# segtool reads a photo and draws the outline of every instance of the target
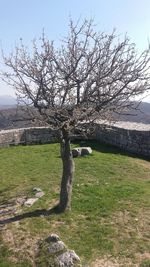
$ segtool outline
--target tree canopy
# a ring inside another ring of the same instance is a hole
[[[126,34],[121,41],[114,30],[111,34],[102,33],[95,31],[93,20],[86,20],[81,24],[74,24],[72,20],[70,22],[68,36],[62,40],[60,47],[56,48],[54,42],[47,39],[44,33],[40,39],[40,43],[34,40],[31,52],[23,45],[22,40],[19,47],[16,47],[15,52],[4,58],[5,65],[12,71],[3,73],[3,78],[16,89],[18,98],[25,101],[29,100],[49,124],[59,128],[65,122],[69,122],[70,125],[75,125],[80,121],[86,120],[87,121],[99,118],[110,118],[111,112],[121,112],[127,107],[132,107],[130,99],[150,89],[150,73],[148,72],[150,48],[146,49],[142,54],[138,55],[135,44],[131,43]]]

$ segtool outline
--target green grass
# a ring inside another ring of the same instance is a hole
[[[20,146],[0,149],[0,203],[3,203],[13,198],[23,195],[31,196],[33,187],[39,187],[45,192],[45,196],[38,200],[32,207],[28,208],[23,207],[21,214],[31,212],[29,217],[27,213],[23,219],[18,222],[14,222],[7,224],[6,229],[14,238],[16,248],[20,247],[19,252],[12,248],[12,242],[6,237],[3,230],[1,235],[2,245],[0,248],[0,267],[5,266],[32,266],[32,255],[27,256],[33,248],[37,239],[46,237],[52,233],[57,233],[68,246],[76,251],[84,263],[90,263],[96,258],[100,258],[106,255],[110,255],[115,258],[126,261],[127,258],[133,263],[138,261],[136,255],[142,255],[150,251],[149,237],[150,239],[149,218],[150,194],[150,164],[148,160],[140,159],[122,152],[115,148],[93,142],[87,142],[93,149],[93,154],[89,156],[74,159],[76,168],[74,181],[72,201],[72,212],[63,214],[54,214],[47,216],[32,216],[31,213],[38,209],[50,209],[59,199],[59,194],[62,163],[59,154],[59,144],[28,146]],[[77,143],[72,146],[79,146]],[[32,238],[33,242],[29,242]]]

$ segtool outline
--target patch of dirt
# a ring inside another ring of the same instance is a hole
[[[15,263],[20,259],[28,259],[31,263],[33,267],[35,266],[34,262],[35,256],[37,250],[37,246],[38,238],[36,237],[31,237],[31,234],[24,229],[21,225],[19,221],[13,222],[9,225],[3,224],[3,221],[7,220],[8,219],[21,213],[22,211],[22,207],[26,201],[27,197],[23,196],[21,197],[16,198],[18,199],[12,199],[7,202],[0,205],[0,220],[2,224],[0,224],[1,235],[4,242],[7,247],[12,251],[12,255],[14,255],[9,258]]]
[[[140,267],[140,265],[142,261],[147,259],[150,260],[150,253],[145,253],[141,254],[139,253],[135,255],[135,262],[137,263],[133,263],[131,259],[127,258],[114,258],[110,256],[104,256],[103,258],[99,258],[94,261],[90,266],[91,267]]]
[[[19,223],[17,221],[17,224],[13,225],[13,230],[6,227],[4,232],[3,230],[2,233],[2,238],[5,244],[10,248],[13,253],[13,262],[17,262],[19,259],[28,259],[31,263],[33,267],[35,266],[34,261],[35,263],[35,257],[37,252],[38,246],[37,248],[38,239],[33,237],[31,239],[31,235],[28,231],[24,232],[20,227]],[[15,256],[16,254],[16,258]]]
[[[117,258],[117,259],[114,258],[110,256],[105,256],[102,258],[96,259],[96,261],[92,263],[91,267],[138,267],[138,265],[133,265],[130,259],[122,259],[122,261]]]
[[[93,263],[92,267],[139,267],[141,262],[146,259],[150,259],[149,247],[150,233],[150,209],[146,208],[148,209],[139,209],[139,210],[138,214],[133,214],[126,210],[124,212],[120,211],[117,213],[113,215],[112,221],[112,225],[114,229],[119,238],[114,240],[115,244],[115,250],[118,255],[120,251],[124,251],[125,254],[131,253],[133,256],[133,258],[129,258],[125,257],[122,260],[121,258],[115,259],[111,257],[106,257],[98,259]],[[126,243],[121,243],[124,239]]]
[[[131,232],[134,232],[138,239],[139,238],[150,238],[150,219],[149,221],[150,215],[150,209],[139,209],[139,210],[138,214],[134,215],[130,213],[131,212],[125,210],[124,212],[121,211],[113,215],[112,222],[112,226],[113,224],[116,228],[117,227],[120,237],[122,237],[125,235],[126,237],[130,237]]]
[[[145,168],[149,170],[150,168],[150,162],[147,161],[142,159],[134,159],[134,163],[135,162],[139,165],[140,165]]]
[[[96,259],[92,264],[90,267],[140,267],[140,264],[145,260],[150,260],[150,253],[146,253],[140,254],[140,253],[135,255],[136,261],[138,263],[133,263],[131,259],[126,259],[128,258],[123,259],[119,259],[119,258],[116,259],[110,256],[105,256],[102,258]]]
[[[150,252],[148,252],[141,254],[142,253],[137,253],[135,256],[138,261],[139,262],[143,262],[141,261],[148,259],[146,260],[150,260]]]

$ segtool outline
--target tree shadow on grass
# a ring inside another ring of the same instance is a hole
[[[77,144],[76,143],[80,144],[80,146],[89,146],[94,150],[102,153],[119,154],[124,156],[128,156],[129,157],[142,159],[147,161],[150,162],[150,157],[148,156],[144,156],[130,152],[124,150],[118,147],[108,144],[98,141],[94,140],[93,140],[89,140],[85,141],[78,141],[73,143]]]
[[[59,206],[57,205],[52,208],[47,210],[46,209],[36,210],[29,212],[24,213],[19,215],[16,215],[12,217],[7,218],[0,220],[0,226],[5,226],[3,225],[9,224],[11,223],[20,221],[24,219],[29,218],[44,216],[45,217],[49,216],[53,214],[60,214]]]

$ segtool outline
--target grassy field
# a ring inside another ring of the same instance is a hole
[[[40,187],[45,193],[44,197],[40,198],[32,207],[26,207],[22,206],[19,211],[8,214],[2,214],[1,219],[2,224],[6,219],[6,223],[2,225],[0,233],[0,267],[12,267],[16,266],[25,267],[34,266],[36,246],[38,240],[46,238],[49,234],[54,233],[58,234],[64,242],[80,256],[83,264],[88,264],[95,267],[108,266],[121,266],[127,267],[131,266],[150,267],[150,218],[150,164],[148,160],[135,157],[132,155],[126,154],[115,148],[94,142],[85,144],[92,147],[93,151],[92,155],[75,159],[75,163],[76,169],[73,189],[72,206],[72,211],[64,214],[52,214],[46,217],[43,211],[51,208],[59,201],[59,193],[62,163],[59,154],[59,145],[55,144],[28,146],[20,146],[0,149],[0,200],[1,210],[6,204],[11,205],[18,198],[25,196],[32,196],[32,191],[33,187]],[[73,144],[74,147],[80,144]]]

